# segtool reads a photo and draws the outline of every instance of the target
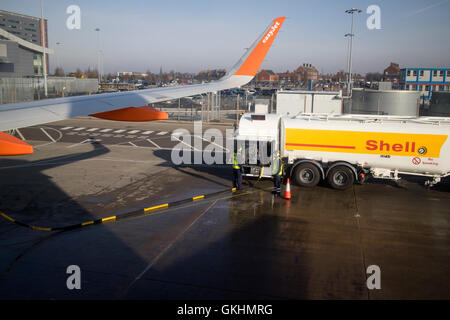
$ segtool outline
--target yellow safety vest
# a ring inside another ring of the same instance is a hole
[[[238,153],[234,153],[233,164],[233,169],[240,169],[240,167],[238,163],[237,154]]]
[[[282,161],[280,158],[281,165],[280,169],[278,173],[278,175],[282,175],[284,172],[284,166]]]
[[[272,172],[273,175],[282,175],[284,170],[284,166],[282,161],[280,157],[278,155],[277,157],[273,163]]]

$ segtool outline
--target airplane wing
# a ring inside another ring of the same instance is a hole
[[[167,114],[146,106],[148,104],[211,92],[215,92],[245,85],[255,76],[286,17],[279,17],[274,19],[230,71],[222,78],[216,81],[204,84],[157,88],[123,92],[98,94],[92,95],[50,99],[28,102],[0,105],[0,155],[8,155],[27,154],[32,152],[32,147],[20,140],[1,132],[14,129],[67,119],[73,117],[91,115],[106,119],[130,121],[147,121],[163,119],[167,119]]]

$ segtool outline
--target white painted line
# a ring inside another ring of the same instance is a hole
[[[160,146],[151,140],[150,139],[146,139],[147,141],[151,143],[159,149],[162,149]]]
[[[146,131],[141,133],[142,134],[144,134],[145,135],[153,133],[155,131]]]
[[[192,136],[195,137],[196,137],[201,139],[211,144],[213,144],[219,147],[228,152],[230,151],[226,148],[216,143],[203,138],[203,137],[196,135]]]
[[[87,128],[83,127],[80,127],[73,130],[75,131],[79,131]]]
[[[140,130],[133,130],[126,133],[129,134],[134,134],[138,132],[140,132]]]
[[[165,132],[163,131],[156,134],[159,135],[164,135],[168,133],[169,132]]]
[[[121,133],[127,131],[125,129],[122,129],[114,131],[114,133]]]
[[[25,141],[26,140],[22,134],[19,130],[20,129],[17,129],[15,130],[23,141]]]
[[[170,135],[174,136],[179,136],[183,134],[182,132],[178,131],[179,132],[175,132]]]
[[[100,132],[108,132],[114,130],[112,129],[102,129],[104,130],[100,130]]]
[[[61,130],[68,130],[74,127],[65,127],[60,129]]]
[[[153,150],[161,150],[172,151],[172,149],[170,148],[165,148],[163,147],[159,148],[151,146],[137,146],[136,148],[148,149]],[[126,143],[121,143],[113,145],[108,145],[108,147],[122,147],[129,148],[129,145]]]
[[[133,146],[136,147],[137,147],[137,145],[130,141],[128,143]]]
[[[79,143],[74,144],[67,147],[67,148],[71,148],[77,146],[78,146],[87,142],[93,143],[94,142],[99,142],[102,140],[98,139],[94,139],[90,138],[91,139],[87,139]]]
[[[92,128],[87,130],[88,132],[92,132],[100,129],[98,128]]]
[[[42,128],[40,128],[42,132],[44,132],[45,133],[48,138],[49,136],[49,138],[52,142],[56,142],[57,141]]]
[[[182,143],[188,146],[194,150],[195,151],[202,151],[200,150],[199,150],[193,146],[190,145],[181,140],[175,136],[172,136],[172,138],[177,140]]]

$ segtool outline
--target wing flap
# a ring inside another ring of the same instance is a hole
[[[103,119],[119,121],[130,121],[139,122],[146,121],[163,120],[168,119],[168,113],[152,108],[148,106],[143,106],[141,107],[131,107],[118,109],[89,115],[91,116]]]

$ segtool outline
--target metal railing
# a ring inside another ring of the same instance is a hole
[[[20,102],[38,100],[45,98],[44,89],[44,83],[43,78],[0,78],[0,104],[16,103]],[[49,77],[47,81],[49,98],[87,94],[96,92],[98,88],[98,79],[80,79],[69,77]]]

